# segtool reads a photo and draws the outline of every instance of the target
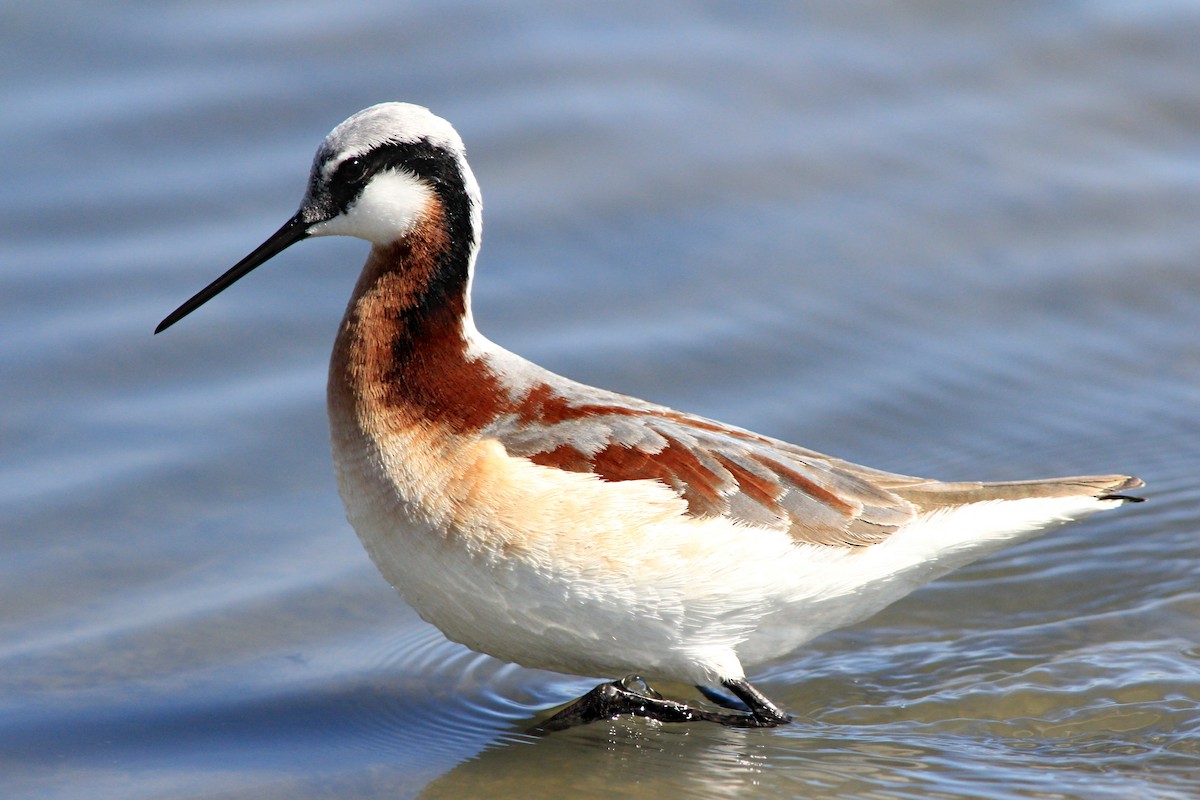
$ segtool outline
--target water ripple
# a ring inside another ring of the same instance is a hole
[[[1200,382],[1197,187],[1195,8],[1171,2],[941,7],[756,4],[733,15],[676,3],[582,12],[542,3],[186,5],[64,4],[10,10],[0,36],[22,79],[6,82],[0,129],[12,191],[0,197],[7,258],[0,279],[0,451],[0,794],[49,797],[697,796],[1190,798],[1200,793],[1198,751]],[[375,573],[344,520],[328,466],[322,377],[331,337],[365,247],[326,241],[295,249],[166,337],[148,335],[165,312],[249,249],[293,209],[317,138],[352,110],[382,99],[417,99],[452,118],[467,138],[489,215],[474,310],[488,335],[570,376],[655,399],[880,467],[949,478],[1001,479],[1058,473],[1125,471],[1145,477],[1147,502],[1023,544],[929,586],[860,626],[835,632],[753,677],[800,722],[772,733],[624,721],[531,738],[525,728],[592,682],[504,665],[448,642],[413,615]]]

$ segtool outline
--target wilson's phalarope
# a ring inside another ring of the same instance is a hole
[[[388,102],[365,109],[336,127],[318,149],[301,209],[252,253],[162,321],[160,332],[287,247],[310,236],[350,235],[373,244],[336,337],[327,386],[335,470],[348,517],[380,571],[419,613],[453,640],[481,652],[529,667],[593,676],[637,675],[726,687],[741,703],[702,687],[711,700],[746,713],[711,712],[663,699],[637,678],[604,683],[550,721],[550,728],[627,712],[669,721],[703,719],[747,727],[778,725],[789,718],[747,682],[744,667],[786,655],[817,635],[867,617],[937,576],[1040,530],[1133,500],[1122,492],[1144,485],[1138,478],[1112,475],[1001,483],[948,483],[868,469],[745,430],[561,378],[489,342],[474,327],[469,294],[481,228],[481,199],[461,141],[449,123],[418,106]]]

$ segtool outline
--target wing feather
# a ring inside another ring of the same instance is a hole
[[[525,457],[541,465],[594,474],[607,481],[659,480],[685,499],[690,516],[719,516],[749,524],[785,530],[799,542],[845,547],[864,546],[879,542],[916,515],[916,506],[889,488],[923,483],[922,479],[870,470],[746,430],[554,377],[555,383],[537,382],[514,398],[513,410],[492,422],[482,433],[499,440],[511,455]]]
[[[843,547],[863,547],[878,543],[920,515],[971,503],[1041,497],[1091,496],[1124,501],[1139,499],[1120,493],[1143,485],[1139,479],[1119,475],[1074,477],[1004,483],[950,483],[871,469],[736,427],[564,379],[489,343],[482,343],[477,352],[508,393],[502,412],[479,432],[501,442],[509,454],[560,469],[594,474],[606,481],[658,480],[687,502],[687,513],[696,517],[718,516],[740,522],[788,532],[798,543]]]

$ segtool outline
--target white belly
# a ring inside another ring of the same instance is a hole
[[[786,537],[773,532],[747,532],[720,521],[698,522],[683,517],[684,504],[664,487],[651,482],[604,483],[589,475],[559,472],[496,454],[510,474],[504,484],[519,491],[503,492],[491,509],[459,509],[459,516],[430,514],[428,504],[403,497],[392,479],[358,448],[336,446],[335,459],[340,490],[351,522],[380,571],[418,613],[453,640],[498,658],[532,667],[585,675],[618,677],[633,672],[652,677],[699,681],[742,675],[734,650],[747,637],[770,602],[760,574],[792,549]]]
[[[416,441],[384,449],[371,446],[360,433],[340,435],[335,427],[334,456],[339,485],[349,519],[381,573],[419,614],[451,639],[483,653],[526,666],[602,678],[634,674],[701,684],[744,676],[743,666],[783,656],[819,634],[863,619],[935,577],[1042,528],[1107,506],[1091,498],[1039,499],[974,504],[920,520],[878,544],[860,549],[798,544],[783,532],[684,515],[685,503],[660,483],[645,481],[607,483],[585,474],[561,472],[509,457],[497,442],[478,442],[456,455],[453,470],[415,463]]]

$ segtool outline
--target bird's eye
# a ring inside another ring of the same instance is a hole
[[[368,171],[368,165],[362,158],[355,157],[347,160],[341,165],[338,171],[341,180],[349,184],[356,184],[360,183],[367,177]]]

